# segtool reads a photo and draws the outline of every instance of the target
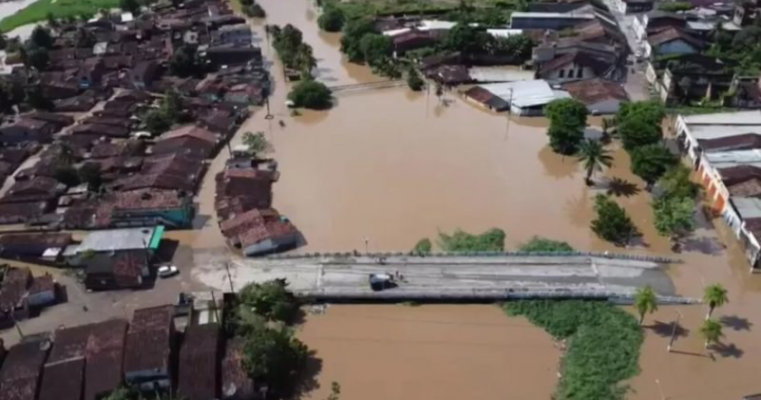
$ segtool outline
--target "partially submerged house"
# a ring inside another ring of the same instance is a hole
[[[534,80],[532,81],[520,81],[476,86],[477,90],[471,89],[464,93],[465,98],[489,108],[496,104],[499,108],[504,109],[503,103],[509,104],[510,113],[522,116],[538,116],[543,115],[545,106],[552,101],[557,99],[570,98],[570,95],[566,91],[552,89],[546,80]],[[484,95],[487,91],[491,96]]]
[[[616,114],[621,104],[628,101],[628,96],[624,88],[620,83],[602,79],[591,79],[589,80],[577,81],[563,84],[562,88],[570,94],[573,98],[582,102],[587,108],[592,115]]]
[[[300,235],[297,229],[287,219],[283,217],[274,209],[254,209],[241,214],[233,215],[227,220],[220,223],[220,228],[229,245],[241,249],[244,255],[253,256],[270,253],[296,247],[300,239]]]

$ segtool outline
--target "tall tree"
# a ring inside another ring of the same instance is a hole
[[[650,144],[635,148],[631,152],[631,168],[632,172],[642,178],[647,184],[648,189],[668,170],[673,167],[679,162],[678,158],[667,149],[659,144]]]
[[[640,318],[638,324],[642,325],[646,312],[651,314],[658,309],[657,297],[654,291],[650,285],[646,285],[645,287],[638,288],[634,297],[634,304],[638,312]]]
[[[690,177],[692,170],[680,163],[678,163],[664,174],[658,181],[658,185],[663,191],[666,197],[687,198],[693,199],[698,193],[699,189],[699,185],[692,181]]]
[[[49,30],[49,29],[39,25],[34,28],[30,37],[30,42],[36,46],[41,48],[50,49],[53,45],[53,38]]]
[[[120,0],[120,7],[123,11],[128,12],[135,14],[140,10],[140,3],[136,0]]]
[[[598,194],[595,198],[595,203],[594,208],[597,214],[597,218],[591,222],[591,229],[601,238],[620,246],[626,245],[638,232],[636,227],[629,216],[624,209],[608,196]]]
[[[692,231],[695,226],[695,203],[693,198],[668,196],[655,201],[653,206],[655,222],[655,226],[661,236],[668,236],[675,250],[678,248],[680,238]]]
[[[709,309],[705,319],[709,319],[716,308],[724,305],[729,302],[727,289],[722,286],[723,285],[717,283],[705,287],[704,292],[703,301],[708,304]]]
[[[586,172],[585,181],[588,186],[592,186],[592,177],[595,171],[601,171],[605,167],[611,167],[613,158],[600,141],[588,139],[582,142],[579,146],[578,159],[583,165]]]
[[[577,100],[569,99],[561,99],[550,102],[545,109],[545,113],[550,121],[550,125],[548,129],[548,135],[550,138],[550,145],[553,150],[558,153],[568,155],[574,154],[578,149],[579,144],[583,141],[588,111],[585,105]]]
[[[718,321],[711,319],[705,320],[700,328],[700,332],[704,339],[705,343],[705,348],[707,349],[709,345],[714,343],[718,343],[720,339],[723,335],[723,329],[722,324]]]
[[[448,32],[443,44],[447,49],[460,52],[467,55],[486,51],[492,38],[485,30],[475,27],[468,23],[458,23]]]
[[[659,143],[663,138],[660,126],[648,122],[644,119],[636,118],[632,117],[631,119],[620,120],[617,131],[618,135],[621,139],[626,150],[631,151],[638,147]]]
[[[305,366],[308,356],[308,348],[288,331],[284,329],[262,327],[257,329],[246,337],[243,354],[243,366],[248,373],[255,381],[259,381],[267,385],[270,390],[277,396],[281,396],[293,388],[295,381]]]

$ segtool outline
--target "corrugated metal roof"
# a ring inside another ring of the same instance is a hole
[[[516,18],[533,18],[537,19],[550,18],[556,18],[593,19],[595,18],[594,14],[586,13],[575,14],[573,13],[553,13],[531,12],[513,12],[511,15],[511,19]]]
[[[534,72],[522,70],[514,67],[473,67],[469,69],[469,74],[472,79],[477,82],[504,82],[519,81],[534,80]]]
[[[543,80],[532,80],[530,81],[521,81],[483,85],[482,87],[498,97],[508,102],[512,99],[512,105],[521,108],[531,107],[546,104],[556,99],[571,97],[568,93],[563,91],[553,91],[549,84]]]
[[[688,124],[700,124],[723,125],[761,125],[761,111],[757,110],[749,111],[730,112],[698,115],[687,116],[683,116],[684,121]]]
[[[144,249],[149,246],[154,235],[154,228],[135,228],[131,229],[122,229],[95,231],[88,234],[88,235],[77,248],[77,252],[80,253],[90,250],[95,251],[108,251],[138,249]]]

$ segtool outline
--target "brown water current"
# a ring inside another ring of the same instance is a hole
[[[742,395],[761,391],[761,382],[756,377],[761,367],[761,317],[756,309],[761,302],[761,277],[750,275],[740,249],[719,220],[704,220],[681,254],[671,254],[668,241],[656,234],[649,198],[642,181],[629,172],[629,158],[622,149],[614,148],[614,167],[595,177],[598,186],[587,188],[576,159],[554,154],[547,146],[545,119],[521,119],[492,114],[462,100],[454,91],[446,94],[443,102],[431,95],[410,92],[403,88],[337,94],[336,108],[323,112],[304,111],[293,117],[283,103],[290,84],[283,83],[280,63],[274,60],[275,91],[270,103],[275,120],[264,120],[265,110],[257,110],[232,142],[236,145],[245,131],[263,131],[273,143],[282,178],[275,186],[275,207],[298,226],[309,243],[298,251],[363,251],[367,237],[369,250],[409,250],[422,237],[436,238],[437,232],[459,228],[476,233],[496,226],[506,231],[508,248],[514,248],[536,235],[566,241],[579,250],[605,250],[670,255],[685,261],[668,269],[680,294],[699,298],[706,283],[721,282],[729,290],[730,302],[715,313],[725,323],[723,345],[706,353],[698,332],[706,307],[664,307],[644,321],[648,326],[640,364],[643,371],[631,381],[630,399],[739,399]],[[319,390],[309,398],[324,399],[332,380],[340,381],[347,398],[546,399],[553,393],[558,352],[545,334],[523,321],[505,317],[495,306],[429,306],[414,308],[395,306],[335,306],[324,315],[310,316],[299,335],[324,359]],[[366,67],[347,64],[339,52],[339,35],[318,32],[314,4],[305,0],[259,0],[268,13],[267,24],[292,24],[301,29],[318,60],[317,78],[332,86],[379,80]],[[635,187],[635,193],[617,196],[644,235],[641,242],[624,250],[599,240],[589,229],[594,194],[609,192],[604,182],[619,177],[621,193]],[[214,174],[224,167],[224,150],[211,166],[199,192],[200,206],[195,231],[169,233],[195,248],[225,248],[213,212]],[[676,340],[672,354],[666,351],[672,323],[679,313],[685,333]],[[262,22],[254,24],[267,60],[275,58],[265,39]]]

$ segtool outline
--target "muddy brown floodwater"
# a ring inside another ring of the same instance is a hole
[[[549,399],[557,381],[556,373],[560,353],[548,335],[522,318],[509,318],[496,306],[438,306],[408,307],[399,305],[379,306],[355,306],[331,306],[326,314],[310,316],[299,335],[321,359],[320,388],[309,393],[307,399],[325,399],[330,391],[330,381],[341,384],[341,398],[370,400],[407,399]]]
[[[293,117],[283,104],[290,84],[284,83],[278,60],[271,65],[276,88],[270,103],[275,119],[267,121],[261,109],[242,127],[232,144],[238,143],[244,131],[264,131],[273,144],[282,175],[275,187],[275,206],[301,229],[309,244],[297,251],[363,250],[366,237],[371,250],[408,250],[420,239],[458,228],[476,233],[497,226],[507,233],[507,247],[513,248],[535,235],[566,241],[579,250],[611,250],[675,256],[685,261],[668,269],[680,294],[699,298],[706,283],[721,282],[729,291],[730,303],[715,312],[725,324],[722,345],[706,353],[698,332],[705,310],[702,306],[666,307],[646,319],[646,338],[641,357],[642,372],[631,381],[630,400],[650,400],[659,398],[700,400],[739,399],[744,395],[761,391],[761,334],[761,277],[751,275],[739,248],[720,220],[700,219],[700,229],[687,241],[683,254],[670,254],[668,241],[655,233],[649,194],[643,191],[643,182],[630,173],[628,155],[614,148],[615,166],[596,178],[599,183],[619,178],[617,202],[624,205],[643,234],[643,241],[628,249],[618,249],[597,239],[589,229],[594,194],[607,192],[606,186],[586,187],[576,159],[555,155],[547,146],[545,119],[506,119],[465,102],[454,92],[446,93],[444,101],[400,88],[339,94],[334,109]],[[523,321],[505,317],[496,307],[478,306],[334,306],[325,315],[309,316],[299,335],[324,359],[319,389],[311,398],[324,398],[333,380],[340,382],[348,398],[498,398],[547,399],[554,388],[557,353],[546,334]],[[339,35],[318,32],[314,5],[308,0],[258,0],[268,13],[267,24],[292,24],[301,29],[318,60],[317,78],[331,86],[378,80],[366,67],[347,64],[339,52]],[[195,249],[225,248],[213,211],[214,175],[224,166],[224,151],[210,167],[201,188],[197,231],[170,233]],[[672,322],[681,314],[679,334],[672,353],[666,352]],[[263,23],[253,23],[268,60],[276,58],[263,33]]]

